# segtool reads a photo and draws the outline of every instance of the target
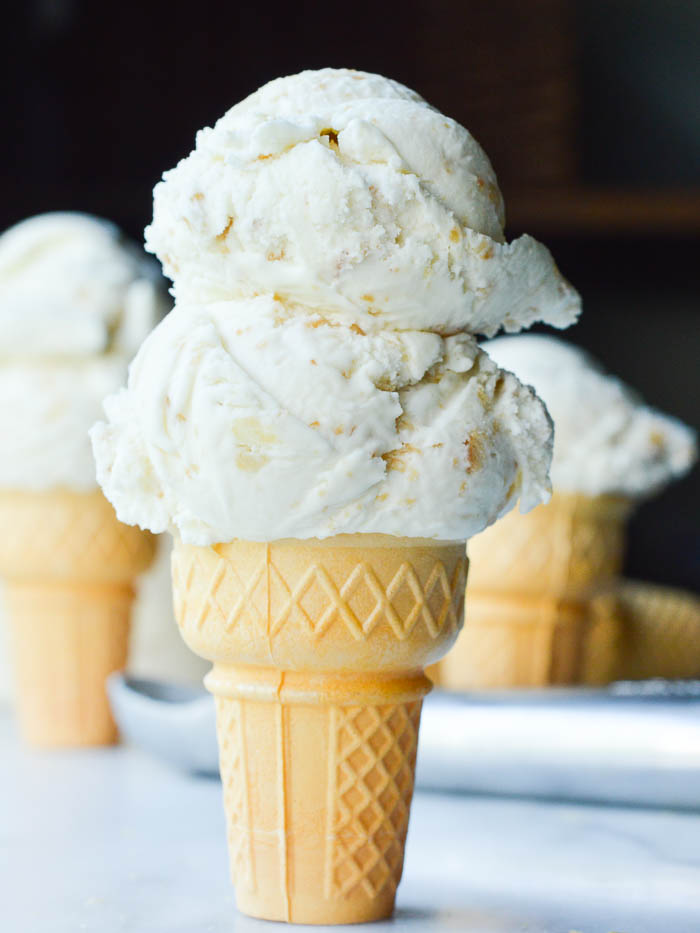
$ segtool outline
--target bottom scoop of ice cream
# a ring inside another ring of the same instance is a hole
[[[197,306],[179,306],[145,341],[131,368],[128,387],[106,401],[107,423],[97,424],[92,433],[99,481],[123,521],[156,531],[171,530],[188,543],[206,545],[238,539],[322,538],[341,533],[372,532],[463,541],[484,528],[520,499],[526,509],[548,496],[548,469],[551,453],[551,423],[540,400],[510,374],[502,373],[466,334],[447,338],[417,331],[367,335],[358,327],[332,323],[310,310],[290,309],[268,296]]]
[[[639,498],[650,494],[689,469],[696,457],[695,433],[678,420],[645,405],[640,398],[619,379],[604,372],[601,366],[582,350],[561,340],[546,336],[526,335],[500,338],[484,343],[483,347],[496,362],[532,386],[545,402],[554,421],[555,439],[551,477],[555,490],[595,495],[611,494]]]

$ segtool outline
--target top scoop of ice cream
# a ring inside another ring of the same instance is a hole
[[[129,360],[166,308],[156,264],[123,238],[114,225],[84,214],[51,213],[23,221],[0,236],[0,487],[38,490],[65,487],[86,491],[97,486],[88,430],[100,413],[102,399],[125,382]]]
[[[482,346],[496,362],[533,387],[546,403],[555,425],[555,441],[551,475],[554,489],[591,495],[618,494],[633,497],[648,495],[688,470],[696,458],[694,432],[678,420],[644,405],[640,398],[617,378],[604,372],[598,363],[578,348],[552,337],[530,335],[498,338]]]
[[[0,357],[75,356],[102,354],[113,350],[130,358],[164,311],[157,267],[134,244],[130,244],[112,223],[80,213],[50,213],[25,220],[0,235]]]
[[[267,294],[317,310],[325,316],[360,325],[367,332],[380,329],[428,330],[446,335],[460,331],[492,335],[502,328],[514,332],[540,319],[560,328],[573,323],[580,309],[578,295],[560,276],[547,249],[527,235],[505,244],[503,204],[493,169],[480,146],[462,126],[429,106],[415,92],[379,76],[344,70],[325,69],[273,81],[234,107],[211,128],[199,132],[195,150],[155,186],[153,222],[146,232],[147,247],[161,259],[177,300],[196,304]]]

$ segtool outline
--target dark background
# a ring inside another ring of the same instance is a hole
[[[567,338],[586,347],[654,404],[698,427],[700,402],[700,6],[699,0],[456,0],[332,3],[224,3],[211,0],[156,2],[132,0],[5,0],[0,46],[2,110],[0,228],[31,214],[53,209],[80,209],[113,219],[138,240],[150,216],[152,187],[162,172],[191,150],[196,129],[213,122],[232,104],[272,77],[331,64],[385,73],[419,90],[427,99],[465,124],[486,148],[499,175],[509,216],[509,237],[526,230],[544,240],[584,297],[585,316]],[[640,508],[631,525],[629,574],[700,589],[700,469]]]

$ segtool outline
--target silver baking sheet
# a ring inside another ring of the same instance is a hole
[[[463,694],[435,690],[424,702],[416,777],[418,788],[455,792],[700,809],[700,682],[649,681],[617,684],[605,689],[521,691]],[[198,773],[219,773],[213,698],[204,692],[114,675],[109,680],[109,695],[124,738],[179,768]]]
[[[700,683],[652,681],[618,683],[605,690],[555,690],[462,694],[436,691],[426,699],[422,720],[417,773],[418,787],[461,792],[700,809]]]

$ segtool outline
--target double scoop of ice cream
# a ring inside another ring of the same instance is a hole
[[[25,220],[0,235],[0,434],[1,438],[0,487],[40,490],[61,487],[86,491],[97,486],[88,432],[100,412],[102,399],[125,382],[128,362],[166,308],[156,267],[136,246],[125,241],[116,227],[104,220],[78,213],[50,213]]]
[[[158,531],[169,529],[190,544],[206,545],[237,539],[319,538],[358,531],[464,541],[520,501],[525,510],[547,497],[552,425],[536,394],[496,367],[476,344],[475,335],[519,329],[539,320],[565,328],[579,312],[579,297],[560,276],[547,250],[527,236],[505,244],[502,200],[488,158],[466,130],[393,81],[362,73],[325,69],[271,82],[198,134],[196,149],[157,185],[147,243],[173,281],[176,309],[144,343],[131,369],[128,388],[107,400],[107,420],[92,431],[100,482],[122,520]]]
[[[591,496],[614,495],[637,499],[653,494],[673,479],[681,476],[691,467],[697,456],[695,433],[679,420],[645,405],[638,395],[618,378],[605,372],[598,363],[582,350],[559,339],[540,335],[522,335],[514,337],[502,337],[486,342],[483,347],[497,364],[516,374],[520,380],[532,386],[546,404],[555,426],[555,439],[551,475],[554,490]]]

